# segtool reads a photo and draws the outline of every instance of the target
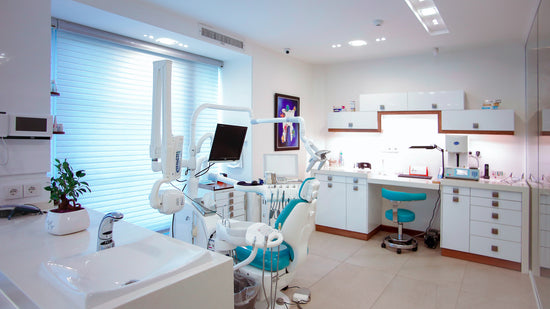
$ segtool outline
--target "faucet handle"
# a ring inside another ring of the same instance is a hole
[[[114,222],[115,222],[123,218],[125,216],[120,212],[108,212],[104,217],[104,219],[109,217],[112,218],[113,218]]]

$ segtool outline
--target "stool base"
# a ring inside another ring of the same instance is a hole
[[[383,248],[395,248],[399,255],[403,249],[409,250],[416,251],[418,247],[417,242],[414,238],[406,234],[402,234],[400,239],[398,234],[394,233],[386,236],[381,246]]]

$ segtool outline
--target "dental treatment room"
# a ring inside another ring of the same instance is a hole
[[[550,0],[343,0],[339,1],[195,0],[2,0],[0,16],[0,309],[123,308],[280,309],[297,308],[397,308],[420,309],[509,308],[550,309]]]

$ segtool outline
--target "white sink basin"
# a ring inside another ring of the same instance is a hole
[[[204,249],[190,245],[169,238],[151,237],[138,242],[108,249],[81,256],[76,256],[51,260],[42,264],[43,268],[43,275],[81,307],[89,308],[157,282],[203,263],[211,257]]]

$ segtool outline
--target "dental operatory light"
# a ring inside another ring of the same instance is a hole
[[[367,45],[367,42],[363,40],[353,40],[348,42],[349,45],[354,47],[358,47],[362,46]]]
[[[431,35],[437,35],[449,33],[449,31],[438,10],[433,0],[404,0],[415,15],[426,31]]]

